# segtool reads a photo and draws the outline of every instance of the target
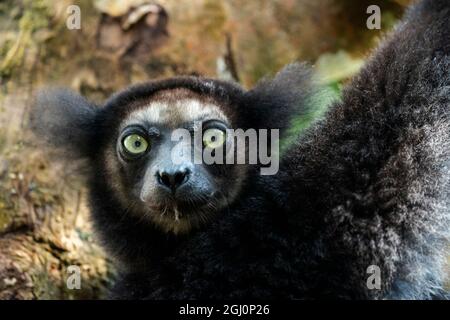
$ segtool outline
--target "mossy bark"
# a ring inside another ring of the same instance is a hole
[[[67,168],[50,166],[48,160],[44,159],[41,152],[30,149],[30,146],[22,146],[26,160],[10,155],[8,169],[3,172],[0,184],[0,299],[93,299],[105,297],[107,289],[113,277],[113,272],[102,250],[94,241],[85,205],[83,189],[78,185],[66,182],[74,176],[66,174]],[[69,266],[77,266],[80,271],[80,287],[76,288],[66,285],[71,275]]]
[[[38,143],[27,128],[28,113],[35,89],[55,79],[69,85],[68,78],[63,73],[80,68],[77,64],[62,63],[69,51],[73,51],[79,38],[84,36],[69,33],[63,28],[64,22],[53,1],[41,0],[35,1],[25,0],[21,1],[4,1],[0,6],[0,28],[0,241],[0,299],[96,299],[105,297],[114,273],[104,253],[93,237],[81,181],[75,168],[63,167],[51,159],[57,156],[38,147]],[[71,275],[69,266],[76,266],[80,272],[80,288],[67,285]],[[80,49],[72,57],[78,62],[89,54]],[[61,0],[57,5],[63,7],[70,3]],[[93,11],[92,16],[99,15]]]

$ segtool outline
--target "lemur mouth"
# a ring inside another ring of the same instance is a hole
[[[205,199],[197,199],[179,200],[175,200],[171,199],[170,201],[164,201],[163,203],[156,205],[150,205],[149,207],[154,215],[158,215],[162,218],[167,219],[172,219],[175,221],[179,221],[183,219],[189,219],[203,212],[210,207],[211,210],[214,208],[213,201],[208,201]]]
[[[178,198],[171,196],[167,196],[155,199],[151,202],[145,203],[145,216],[158,225],[165,231],[177,234],[187,233],[191,230],[199,227],[211,221],[216,215],[228,202],[224,194],[219,191],[214,191],[209,194],[204,196],[197,194],[192,194],[188,197]]]

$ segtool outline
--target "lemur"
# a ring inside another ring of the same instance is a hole
[[[315,90],[309,66],[303,64],[288,65],[271,80],[264,80],[252,89],[246,90],[234,83],[200,77],[179,77],[136,85],[114,95],[100,108],[78,95],[63,89],[44,90],[38,94],[31,118],[33,130],[52,145],[64,149],[72,159],[85,159],[89,167],[87,184],[95,230],[119,270],[119,277],[111,293],[113,299],[417,299],[444,298],[448,295],[444,288],[446,251],[449,239],[450,77],[450,0],[423,0],[409,9],[404,19],[374,53],[356,77],[344,87],[342,99],[332,104],[324,116],[303,132],[282,156],[279,171],[276,175],[260,175],[260,164],[199,164],[186,157],[176,165],[170,155],[173,145],[171,134],[177,127],[192,131],[201,122],[203,135],[213,133],[218,140],[200,142],[202,148],[214,148],[227,142],[226,131],[231,128],[279,129],[285,135],[292,119],[308,112]],[[378,268],[380,284],[374,288],[367,284],[369,268]]]

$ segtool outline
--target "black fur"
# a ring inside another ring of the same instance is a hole
[[[97,110],[95,106],[79,95],[66,89],[54,89],[50,88],[45,90],[41,90],[36,97],[30,120],[32,129],[40,137],[44,138],[46,143],[68,151],[68,154],[72,157],[80,158],[85,157],[89,154],[89,146],[86,142],[91,140],[98,129],[94,121],[96,116]]]
[[[272,176],[261,176],[251,170],[238,200],[221,212],[213,222],[182,237],[164,233],[157,227],[130,216],[116,198],[103,172],[104,162],[99,155],[112,138],[111,128],[128,112],[132,102],[165,88],[185,87],[220,101],[229,116],[242,128],[285,128],[295,110],[306,111],[304,102],[311,90],[303,67],[292,66],[274,80],[247,92],[234,85],[200,78],[179,78],[134,87],[115,96],[94,113],[83,103],[83,116],[72,121],[73,106],[64,107],[69,119],[62,123],[73,129],[85,143],[92,140],[91,132],[96,131],[97,151],[86,152],[92,168],[89,185],[95,226],[106,246],[120,263],[121,276],[113,291],[113,297],[131,299],[227,299],[238,298],[299,299],[322,298],[367,299],[378,298],[443,298],[447,294],[443,288],[445,255],[449,237],[450,79],[450,2],[446,0],[425,0],[412,8],[389,40],[381,46],[360,73],[345,89],[342,101],[331,106],[325,117],[305,132],[284,156],[279,174]],[[365,272],[371,264],[381,268],[381,290],[369,290],[365,282],[370,275]],[[37,102],[55,113],[56,101],[41,100]],[[75,149],[84,143],[68,134]]]
[[[450,118],[450,1],[424,1],[409,11],[405,22],[399,25],[389,41],[385,42],[344,92],[342,101],[331,108],[323,121],[311,128],[291,150],[284,160],[287,167],[283,168],[286,202],[293,212],[298,212],[298,228],[306,224],[312,227],[313,233],[321,233],[312,236],[322,247],[321,255],[334,262],[325,264],[337,278],[322,280],[327,283],[345,279],[340,285],[326,285],[336,297],[348,291],[348,296],[365,297],[419,299],[446,295],[442,287],[446,275],[445,264],[449,234],[449,200]],[[364,282],[364,270],[371,264],[381,267],[382,291],[368,291]]]

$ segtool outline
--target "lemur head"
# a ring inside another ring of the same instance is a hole
[[[204,155],[205,148],[212,156],[219,151],[225,158],[229,152],[234,152],[238,145],[229,140],[229,129],[284,129],[288,127],[291,116],[306,111],[302,102],[309,93],[309,70],[301,65],[289,65],[272,80],[264,81],[252,90],[246,91],[237,85],[221,81],[196,77],[182,77],[152,82],[132,87],[114,95],[101,107],[96,107],[82,97],[67,90],[46,90],[39,93],[32,113],[31,122],[35,132],[55,146],[63,148],[70,156],[88,159],[93,179],[102,179],[105,190],[91,190],[95,192],[106,192],[119,203],[124,214],[142,218],[143,222],[153,223],[167,232],[184,233],[205,223],[237,199],[244,185],[251,184],[255,176],[249,173],[250,166],[246,164],[206,163],[195,155]]]
[[[166,231],[177,233],[183,233],[212,218],[214,214],[233,201],[241,189],[247,171],[245,165],[231,164],[207,164],[201,159],[204,149],[209,149],[213,152],[226,153],[226,145],[232,143],[227,136],[227,129],[232,128],[239,122],[229,100],[187,88],[196,82],[202,89],[224,85],[210,80],[188,79],[176,79],[177,85],[172,88],[166,84],[149,95],[133,94],[136,98],[128,102],[121,102],[122,97],[127,99],[136,88],[119,95],[106,104],[102,126],[111,132],[98,156],[98,162],[104,173],[105,178],[114,195],[124,207],[130,207],[130,214],[138,215],[160,226]],[[237,94],[241,90],[227,85],[227,95]],[[180,84],[187,80],[186,86]]]

